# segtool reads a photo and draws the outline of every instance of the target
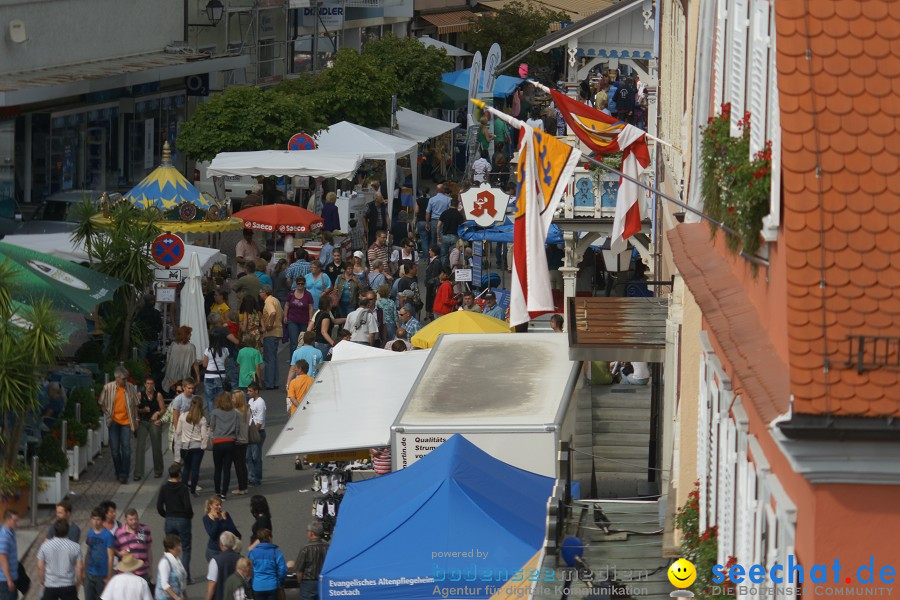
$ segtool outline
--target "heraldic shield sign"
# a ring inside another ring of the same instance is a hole
[[[500,188],[489,187],[486,183],[479,187],[474,187],[461,194],[461,198],[467,220],[473,220],[478,226],[487,227],[504,221],[508,203],[511,197]]]

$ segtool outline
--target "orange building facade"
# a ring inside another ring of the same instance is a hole
[[[767,575],[762,582],[743,581],[738,597],[783,597],[886,596],[899,589],[900,560],[900,386],[900,2],[885,0],[718,0],[694,12],[698,46],[686,52],[693,60],[693,124],[703,124],[727,102],[737,115],[751,114],[751,152],[770,142],[773,151],[771,204],[762,229],[763,247],[751,261],[728,252],[721,232],[712,240],[707,224],[688,221],[666,232],[671,269],[684,282],[684,311],[699,311],[698,328],[677,324],[678,364],[699,364],[699,373],[680,370],[677,380],[671,498],[682,498],[697,480],[700,492],[701,528],[717,527],[719,564],[734,558],[740,566],[764,565]],[[702,209],[697,152],[686,160],[685,197]],[[772,581],[771,567],[801,564],[806,577],[802,584]],[[688,436],[696,436],[696,451],[680,452],[677,445]],[[826,565],[824,583],[812,576],[813,565]],[[702,127],[694,126],[691,146],[699,146]],[[663,2],[663,9],[682,10],[682,2]]]

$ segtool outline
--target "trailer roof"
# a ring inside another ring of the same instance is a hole
[[[555,333],[529,333],[499,336],[480,334],[457,334],[441,336],[409,394],[395,424],[406,426],[422,425],[459,426],[498,426],[533,425],[554,423],[569,392],[567,385],[578,366],[569,360],[567,336]]]

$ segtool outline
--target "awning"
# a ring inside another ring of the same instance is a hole
[[[393,130],[393,135],[414,141],[421,144],[432,138],[442,135],[458,127],[458,123],[450,122],[424,115],[406,108],[400,108],[396,114],[397,128]],[[391,133],[388,128],[380,127],[380,131]]]
[[[0,76],[0,106],[23,105],[94,92],[195,75],[244,68],[249,64],[250,55],[228,55],[212,57],[205,54],[173,54],[159,51],[121,57],[4,74]]]
[[[462,10],[456,11],[432,14],[426,14],[420,15],[420,18],[435,26],[439,35],[458,32],[466,31],[472,28],[475,20],[479,15],[469,10]]]
[[[387,446],[390,442],[390,428],[430,353],[425,350],[414,350],[376,358],[367,358],[323,364],[301,407],[292,416],[267,453],[268,456],[302,454]],[[390,385],[376,385],[389,380]]]
[[[434,39],[427,35],[423,35],[417,39],[427,47],[435,47],[444,49],[447,55],[453,57],[461,57],[472,56],[472,53],[447,43]]]
[[[569,359],[574,360],[586,360],[663,362],[665,355],[666,333],[666,321],[668,313],[668,301],[660,298],[595,297],[576,297],[568,299],[568,312]]]
[[[208,177],[217,176],[303,176],[345,179],[352,179],[362,160],[362,156],[348,151],[343,152],[320,150],[291,151],[283,150],[268,150],[251,152],[224,152],[217,154],[208,167],[206,172]]]

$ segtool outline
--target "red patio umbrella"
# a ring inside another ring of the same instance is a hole
[[[269,232],[277,232],[285,234],[308,233],[322,229],[324,222],[322,217],[306,209],[288,204],[271,204],[251,207],[237,212],[232,217],[242,219],[244,228]]]

